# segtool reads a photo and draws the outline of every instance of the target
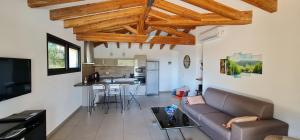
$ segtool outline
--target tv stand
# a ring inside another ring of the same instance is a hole
[[[46,111],[44,110],[27,110],[29,111],[24,111],[20,113],[14,114],[5,118],[1,119],[0,120],[0,140],[46,140]]]

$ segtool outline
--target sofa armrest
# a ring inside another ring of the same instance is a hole
[[[273,119],[269,120],[261,120],[253,122],[235,123],[232,125],[231,136],[231,140],[263,140],[266,136],[271,135],[287,135],[288,133],[288,124],[279,120]]]

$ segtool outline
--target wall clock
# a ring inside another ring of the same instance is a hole
[[[189,55],[186,55],[184,58],[183,63],[185,68],[188,69],[190,66],[191,61]]]

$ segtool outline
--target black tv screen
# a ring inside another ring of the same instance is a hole
[[[0,101],[6,100],[12,98],[26,94],[31,93],[31,61],[30,59],[26,59],[6,58],[1,58],[0,56]]]

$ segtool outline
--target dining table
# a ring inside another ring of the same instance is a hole
[[[126,88],[130,85],[140,84],[135,80],[133,79],[129,80],[125,79],[116,79],[114,80],[103,80],[90,82],[84,83],[85,82],[80,82],[75,84],[74,87],[80,87],[85,88],[85,94],[87,94],[88,109],[88,113],[91,114],[93,110],[94,106],[93,88],[92,90],[93,85],[97,85],[101,84],[105,86],[106,87],[108,87],[109,84],[119,84],[121,87],[122,101],[122,114],[125,110],[125,104]]]

